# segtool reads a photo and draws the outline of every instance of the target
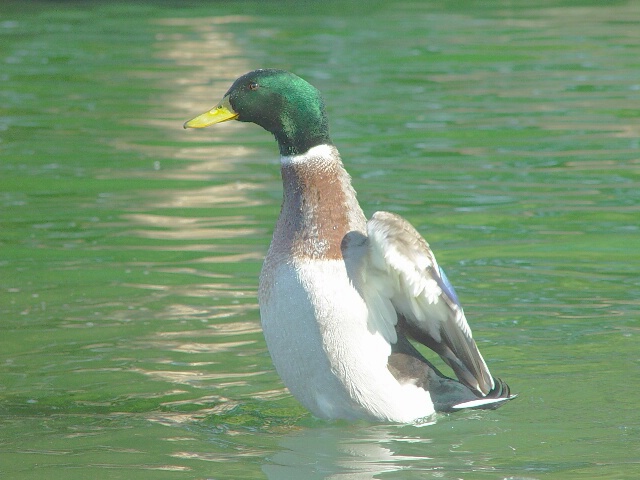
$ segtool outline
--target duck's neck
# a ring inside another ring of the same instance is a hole
[[[318,145],[301,155],[281,157],[281,170],[283,182],[283,204],[274,235],[274,247],[285,249],[292,257],[319,259],[342,259],[343,241],[348,232],[357,232],[364,233],[366,221],[362,210],[357,201],[355,192],[351,185],[350,177],[344,168],[337,149],[331,145]]]

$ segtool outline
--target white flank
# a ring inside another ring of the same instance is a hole
[[[412,384],[400,384],[386,367],[391,350],[389,342],[385,337],[389,333],[370,328],[368,307],[348,277],[344,260],[308,260],[279,264],[271,273],[273,279],[261,290],[260,309],[264,333],[276,370],[293,395],[307,408],[321,418],[367,419],[407,423],[434,414],[434,409],[429,392]]]

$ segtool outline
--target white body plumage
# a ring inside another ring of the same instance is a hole
[[[391,353],[391,345],[381,332],[371,329],[367,305],[348,277],[344,262],[337,260],[314,260],[309,263],[282,264],[274,272],[268,295],[261,294],[260,309],[265,339],[278,374],[295,397],[316,416],[323,418],[364,419],[407,423],[434,414],[434,407],[428,392],[410,383],[400,384],[387,368],[388,357]]]

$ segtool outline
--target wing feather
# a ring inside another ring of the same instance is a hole
[[[428,244],[414,228],[400,216],[387,212],[376,212],[367,224],[368,242],[368,265],[367,280],[383,287],[374,294],[382,305],[387,298],[397,314],[389,316],[388,303],[376,320],[376,324],[389,336],[389,327],[395,328],[396,322],[410,336],[438,353],[453,370],[460,381],[480,394],[485,395],[494,388],[494,381],[485,362],[476,345],[455,291],[444,273],[440,268]],[[386,321],[387,327],[381,326]]]

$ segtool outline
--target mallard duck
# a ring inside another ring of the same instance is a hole
[[[185,123],[184,128],[200,128],[231,120],[255,123],[273,134],[279,146],[284,199],[260,276],[258,295],[262,328],[273,363],[288,390],[314,415],[321,418],[409,423],[421,422],[439,411],[447,412],[467,408],[496,408],[513,397],[507,384],[492,375],[476,345],[456,293],[423,237],[402,216],[382,211],[366,219],[336,147],[331,140],[322,96],[316,88],[291,72],[261,68],[239,77],[215,107]],[[418,351],[410,339],[435,351],[454,372],[458,380],[446,377]]]

